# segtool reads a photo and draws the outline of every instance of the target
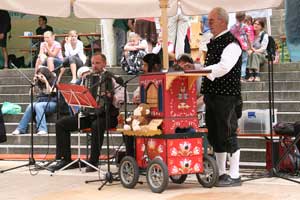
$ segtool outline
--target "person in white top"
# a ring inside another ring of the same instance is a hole
[[[61,77],[64,72],[66,67],[70,67],[71,72],[72,74],[72,78],[71,83],[74,84],[76,83],[76,70],[82,66],[86,63],[86,57],[84,53],[84,49],[82,41],[78,40],[78,36],[76,30],[72,30],[68,32],[68,37],[65,38],[64,51],[65,49],[65,58],[63,63],[63,67],[60,72],[60,74],[58,79],[59,81]]]
[[[124,52],[123,53],[124,55],[121,60],[121,68],[129,74],[135,74],[139,73],[142,67],[142,61],[143,57],[147,54],[148,50],[148,45],[146,40],[142,40],[138,34],[133,32],[132,31],[129,35],[128,41],[124,48]]]

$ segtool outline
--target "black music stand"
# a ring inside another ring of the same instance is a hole
[[[69,84],[59,84],[58,83],[57,88],[61,93],[65,99],[67,104],[70,106],[79,106],[82,108],[98,108],[97,103],[87,88],[84,86]],[[78,162],[80,171],[81,169],[81,162],[99,171],[99,169],[88,162],[80,158],[81,153],[80,142],[80,131],[81,133],[80,124],[80,118],[84,116],[82,114],[80,111],[78,114],[78,144],[77,159],[76,159],[70,163],[59,170],[60,171],[61,171],[69,167]]]

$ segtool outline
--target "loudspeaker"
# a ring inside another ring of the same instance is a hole
[[[242,115],[238,122],[239,123],[239,127],[241,131],[241,133],[257,133],[259,134],[264,133],[269,134],[270,132],[270,126],[269,109],[247,109],[249,110],[244,110],[242,113]],[[277,123],[277,111],[276,109],[274,113],[275,115],[275,122],[273,123]]]

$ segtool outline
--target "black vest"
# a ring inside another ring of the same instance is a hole
[[[241,96],[241,86],[240,82],[241,72],[242,56],[240,55],[239,59],[235,65],[228,73],[221,77],[216,78],[212,81],[205,77],[204,77],[202,86],[201,91],[202,94],[207,94],[227,96]],[[230,43],[235,42],[239,44],[238,40],[228,31],[228,32],[220,36],[215,39],[210,41],[207,45],[208,48],[207,55],[205,62],[205,66],[213,65],[220,62],[221,56],[225,47],[229,45]]]

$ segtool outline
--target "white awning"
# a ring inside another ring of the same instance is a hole
[[[74,13],[76,17],[83,18],[129,18],[150,17],[157,17],[161,16],[161,12],[159,4],[159,0],[76,0],[73,5],[74,9]],[[176,15],[177,5],[177,0],[169,0],[169,5],[173,5],[167,10],[174,15]]]
[[[263,9],[270,8],[278,7],[281,4],[282,0],[250,0],[249,2],[245,3],[245,1],[241,0],[180,0],[182,11],[184,15],[197,15],[208,14],[211,9],[215,7],[220,7],[224,8],[227,12],[231,12],[246,11]]]
[[[70,0],[0,0],[0,9],[17,12],[36,15],[41,15],[59,17],[66,17],[70,16],[71,8]]]
[[[73,7],[75,16],[82,18],[127,18],[150,17],[161,17],[160,0],[75,0]],[[168,16],[176,15],[178,6],[178,2],[180,2],[183,14],[188,15],[198,15],[207,14],[212,8],[217,7],[221,7],[225,8],[229,12],[233,12],[251,10],[263,9],[267,8],[278,7],[283,0],[252,0],[248,4],[241,0],[169,0],[168,5]]]
[[[0,0],[0,9],[24,13],[29,14],[62,17],[66,17],[70,16],[71,10],[71,4],[73,3],[74,12],[76,17],[83,18],[127,18],[150,17],[161,17],[160,0]],[[176,15],[178,6],[178,2],[180,2],[182,11],[185,15],[198,15],[207,14],[213,7],[223,7],[229,12],[253,10],[276,7],[279,6],[282,0],[252,0],[248,4],[241,0],[169,0],[168,5],[168,16]]]

